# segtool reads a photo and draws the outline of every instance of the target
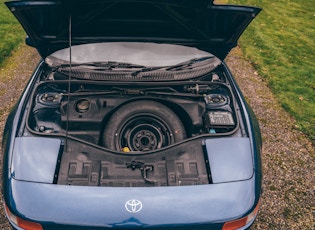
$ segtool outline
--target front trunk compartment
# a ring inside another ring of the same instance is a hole
[[[65,185],[116,187],[150,187],[212,184],[211,173],[207,152],[205,145],[205,139],[214,137],[242,136],[240,125],[240,117],[237,111],[238,106],[229,85],[223,77],[220,78],[214,73],[206,77],[206,81],[195,80],[185,81],[157,82],[122,82],[79,80],[62,80],[51,79],[39,82],[33,92],[31,103],[26,118],[26,132],[32,135],[63,140],[54,177],[54,183]]]
[[[48,82],[40,83],[34,91],[32,104],[28,115],[27,122],[28,130],[35,134],[40,135],[49,136],[68,135],[95,144],[102,146],[106,145],[106,137],[103,139],[104,130],[109,121],[113,121],[117,115],[122,113],[123,110],[130,110],[134,106],[126,107],[130,104],[135,105],[137,101],[139,109],[146,110],[141,118],[146,119],[163,108],[167,108],[168,113],[174,117],[161,117],[157,116],[155,120],[167,125],[172,126],[173,124],[165,124],[174,122],[171,118],[177,119],[182,126],[178,131],[183,133],[181,140],[204,134],[209,134],[215,136],[229,135],[235,132],[239,125],[238,117],[235,111],[235,101],[230,89],[226,84],[209,82],[190,81],[185,84],[181,82],[152,84],[144,84],[137,83],[138,86],[134,86],[129,82],[124,84],[106,83],[82,81],[72,82],[69,94],[68,91],[68,81],[54,81]],[[160,119],[171,120],[167,123]],[[155,123],[150,118],[148,122]],[[145,106],[139,107],[140,104],[145,104]],[[116,148],[115,151],[123,151]],[[173,127],[164,127],[171,129]],[[139,110],[135,110],[135,114]]]

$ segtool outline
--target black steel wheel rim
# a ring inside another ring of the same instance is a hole
[[[116,145],[117,149],[123,149],[127,147],[130,151],[151,151],[168,145],[174,142],[172,137],[173,135],[170,131],[170,129],[166,123],[162,121],[157,117],[150,115],[144,115],[146,114],[139,115],[138,115],[129,119],[122,125],[120,130],[117,131],[116,136]]]

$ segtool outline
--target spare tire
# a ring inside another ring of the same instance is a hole
[[[108,148],[113,150],[126,152],[135,151],[150,151],[161,148],[185,139],[186,135],[185,129],[181,121],[175,113],[168,107],[156,101],[141,100],[128,103],[129,104],[124,105],[114,112],[107,122],[103,134],[103,145]]]

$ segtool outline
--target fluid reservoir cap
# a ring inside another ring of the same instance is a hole
[[[89,100],[86,99],[83,99],[79,100],[76,104],[76,111],[80,113],[83,113],[88,111],[90,107],[90,103]]]

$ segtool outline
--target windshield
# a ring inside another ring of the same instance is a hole
[[[67,74],[71,73],[73,77],[95,80],[113,80],[116,78],[128,80],[140,79],[153,80],[168,80],[185,79],[195,77],[201,74],[205,74],[218,66],[222,62],[213,55],[207,52],[199,50],[193,47],[188,47],[176,45],[151,43],[127,42],[113,42],[111,43],[97,43],[74,46],[66,49],[60,50],[47,57],[45,60],[48,65],[60,72]]]

